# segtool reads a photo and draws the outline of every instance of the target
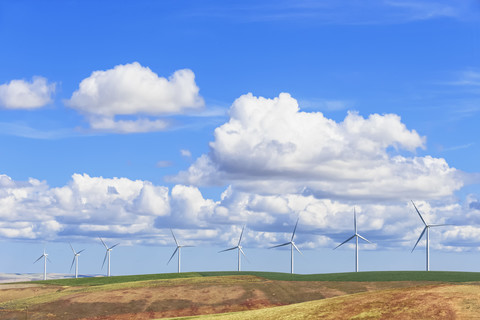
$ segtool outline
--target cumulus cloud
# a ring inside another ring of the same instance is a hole
[[[259,193],[303,193],[332,198],[409,199],[413,197],[432,198],[446,196],[462,187],[463,182],[456,169],[449,167],[444,159],[427,156],[419,157],[414,154],[418,148],[424,148],[426,139],[413,130],[408,130],[397,114],[372,114],[367,119],[354,112],[349,112],[342,123],[326,118],[321,112],[301,112],[296,100],[286,93],[282,93],[277,98],[268,99],[247,94],[237,99],[230,108],[230,121],[215,129],[214,140],[210,144],[210,152],[199,157],[189,169],[178,174],[172,181],[197,185],[206,185],[232,183],[241,190]]]
[[[0,106],[9,109],[32,109],[39,108],[44,106],[52,101],[52,95],[54,94],[56,85],[55,83],[48,83],[46,78],[40,77],[33,77],[32,81],[30,82],[23,80],[12,80],[8,83],[0,85]]]
[[[411,248],[423,227],[411,203],[402,201],[389,203],[355,203],[345,200],[319,199],[311,195],[291,194],[263,195],[236,190],[233,186],[228,187],[217,202],[204,197],[199,189],[193,186],[177,185],[170,188],[155,185],[148,181],[114,178],[92,177],[86,174],[74,174],[70,182],[63,187],[51,188],[44,182],[34,179],[22,182],[16,181],[5,175],[0,175],[0,239],[22,239],[63,240],[95,237],[99,235],[109,238],[123,238],[136,243],[161,244],[167,245],[171,242],[169,229],[174,228],[190,244],[218,245],[220,240],[227,246],[233,238],[237,239],[242,225],[248,225],[244,245],[255,247],[262,247],[283,241],[290,236],[296,220],[300,216],[295,242],[301,247],[310,248],[321,246],[332,247],[353,231],[353,209],[356,208],[359,232],[381,248]],[[416,205],[429,223],[450,223],[459,217],[466,221],[474,221],[468,214],[468,203],[463,206],[450,202],[437,202],[417,201]],[[468,236],[461,227],[437,229],[439,248],[469,249],[478,231],[476,227],[467,228]]]
[[[300,247],[334,246],[351,234],[353,227],[353,211],[356,207],[359,232],[381,248],[398,247],[411,249],[424,226],[410,203],[412,198],[427,222],[437,224],[462,222],[470,225],[480,220],[477,208],[478,198],[469,195],[462,205],[453,196],[466,180],[443,159],[415,155],[416,150],[425,147],[426,140],[415,131],[406,128],[397,114],[371,115],[365,118],[352,111],[339,123],[318,112],[301,112],[295,99],[285,93],[272,100],[247,94],[237,99],[231,107],[229,120],[215,130],[209,153],[201,156],[185,171],[176,177],[181,183],[170,187],[158,186],[148,181],[119,178],[92,177],[86,174],[74,174],[70,182],[62,187],[50,188],[46,182],[33,179],[22,182],[16,181],[5,175],[0,175],[0,238],[33,239],[59,239],[98,236],[125,238],[137,242],[171,244],[169,228],[175,228],[189,243],[216,244],[220,240],[226,245],[238,237],[242,225],[247,224],[246,245],[260,247],[277,243],[288,238],[296,221],[300,217],[296,241]],[[447,250],[468,250],[478,231],[475,227],[468,229],[468,236],[458,227],[438,228],[436,247]],[[205,199],[198,185],[217,183],[228,184],[219,200]]]
[[[204,102],[199,93],[199,89],[195,82],[195,75],[190,69],[176,70],[168,79],[159,76],[147,67],[142,66],[137,62],[129,64],[118,65],[111,69],[104,71],[95,71],[87,78],[82,80],[78,88],[66,103],[71,107],[86,115],[87,119],[93,129],[123,133],[157,131],[166,129],[167,124],[164,120],[147,118],[144,116],[152,116],[156,117],[171,114],[181,114],[196,110],[204,106]],[[138,119],[115,120],[115,116],[137,116],[144,115]]]

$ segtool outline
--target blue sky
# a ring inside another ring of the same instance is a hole
[[[243,269],[289,272],[289,251],[264,249],[287,240],[299,215],[300,219],[296,243],[305,254],[296,258],[297,273],[353,271],[353,246],[330,250],[353,233],[353,207],[357,208],[360,233],[375,244],[361,246],[360,270],[424,269],[424,243],[410,253],[423,227],[410,201],[414,200],[428,222],[455,224],[431,232],[432,270],[477,270],[480,209],[478,124],[480,117],[480,5],[475,1],[326,1],[205,1],[5,1],[0,4],[0,217],[0,246],[8,258],[0,261],[0,272],[41,272],[41,266],[32,264],[46,246],[50,254],[52,272],[67,273],[72,259],[68,241],[82,252],[80,273],[99,274],[104,252],[97,236],[102,236],[110,244],[121,242],[112,255],[112,274],[175,272],[175,263],[166,264],[175,247],[169,228],[173,228],[183,242],[196,247],[184,249],[184,271],[236,269],[234,253],[216,253],[236,243],[243,224],[247,225],[243,246],[249,260]]]

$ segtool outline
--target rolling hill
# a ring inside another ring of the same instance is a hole
[[[174,274],[163,274],[52,280],[0,285],[0,319],[26,318],[31,319],[150,319],[185,316],[210,315],[200,319],[212,317],[231,319],[295,319],[294,315],[308,319],[323,313],[325,319],[357,318],[374,319],[410,319],[417,314],[423,319],[437,319],[468,318],[469,313],[480,311],[480,273],[399,271],[401,272],[373,272],[303,275],[261,272],[205,272]]]

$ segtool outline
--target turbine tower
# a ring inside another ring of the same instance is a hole
[[[178,250],[178,273],[182,272],[181,271],[181,248],[186,247],[192,247],[194,246],[186,245],[179,245],[179,244],[174,234],[172,229],[170,229],[176,244],[176,248],[169,260],[168,259],[167,266],[177,252]]]
[[[74,254],[74,255],[71,266],[70,270],[70,272],[72,268],[74,263],[75,263],[75,277],[77,280],[78,276],[78,256],[81,255],[79,254],[85,250],[85,249],[80,250],[79,252],[76,252],[71,244],[69,243],[70,246]]]
[[[103,268],[108,255],[108,264],[107,277],[110,277],[110,266],[111,264],[110,255],[113,248],[119,245],[119,243],[116,244],[111,247],[108,247],[102,239],[102,238],[99,237],[99,238],[106,249],[106,253],[103,261],[102,268],[103,270]]]
[[[295,235],[296,230],[299,220],[299,218],[298,218],[293,231],[290,241],[282,244],[271,247],[268,249],[290,245],[291,247],[291,274],[295,273],[294,272],[294,253],[293,249],[295,248],[299,253],[303,255],[302,253],[295,244],[293,240]]]
[[[355,249],[355,272],[358,272],[358,239],[360,238],[365,241],[369,243],[372,243],[357,232],[356,213],[355,206],[354,208],[354,235],[353,235],[343,242],[336,247],[335,246],[334,250],[353,239],[354,237],[356,241],[355,244],[356,244]]]
[[[413,252],[419,242],[426,231],[426,271],[430,271],[429,250],[429,230],[431,227],[435,227],[446,226],[449,224],[430,225],[426,223],[416,206],[412,199],[412,203],[420,218],[425,226],[416,243],[411,252]]]
[[[223,250],[219,251],[219,253],[236,249],[238,249],[238,271],[241,271],[241,255],[242,253],[245,257],[246,259],[246,256],[242,249],[241,242],[243,234],[245,228],[245,224],[242,229],[242,230],[237,246]]]
[[[49,258],[48,260],[48,255],[45,250],[45,248],[43,253],[34,263],[38,262],[40,259],[44,258],[44,273],[43,280],[47,280],[47,270],[46,272],[47,259],[50,263],[51,262]]]

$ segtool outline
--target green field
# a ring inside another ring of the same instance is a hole
[[[269,272],[203,272],[173,273],[137,275],[106,277],[97,277],[73,279],[67,279],[40,281],[34,283],[67,286],[91,286],[140,281],[171,279],[220,276],[245,275],[255,276],[271,280],[286,281],[353,281],[360,282],[395,281],[427,281],[450,282],[467,282],[480,281],[480,272],[461,272],[439,271],[383,271],[320,274],[311,274],[307,275]]]

